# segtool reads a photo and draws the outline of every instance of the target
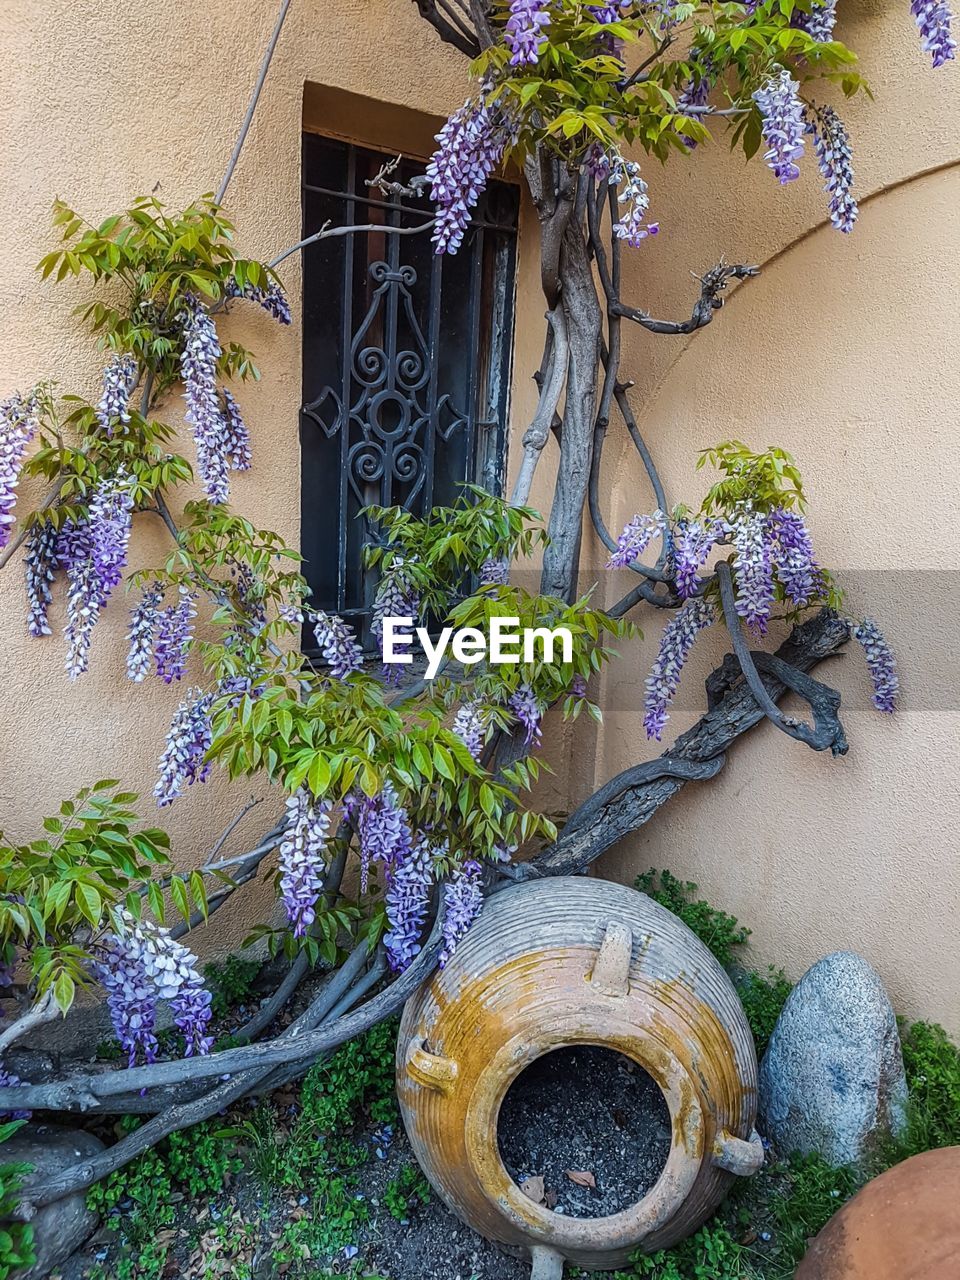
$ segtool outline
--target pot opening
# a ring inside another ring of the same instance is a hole
[[[501,1105],[498,1122],[498,1145],[505,1168],[524,1194],[553,1212],[575,1218],[599,1218],[622,1212],[642,1200],[658,1181],[671,1150],[672,1123],[667,1103],[658,1085],[639,1065],[620,1053],[602,1046],[580,1045],[555,1050],[535,1060],[512,1084]]]

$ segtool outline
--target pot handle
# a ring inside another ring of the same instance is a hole
[[[416,1083],[424,1087],[449,1094],[454,1089],[459,1071],[458,1065],[455,1060],[438,1055],[428,1051],[422,1038],[413,1038],[408,1046],[405,1057],[405,1065],[407,1073]]]
[[[714,1142],[711,1160],[713,1165],[739,1176],[749,1176],[757,1172],[763,1165],[765,1155],[762,1140],[754,1128],[748,1142],[724,1131],[719,1132]]]

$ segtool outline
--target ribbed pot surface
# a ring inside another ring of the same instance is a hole
[[[685,925],[647,896],[625,886],[591,878],[554,878],[524,882],[495,894],[446,967],[406,1003],[398,1043],[398,1092],[406,1129],[425,1175],[450,1209],[481,1234],[522,1257],[537,1245],[551,1247],[578,1265],[599,1270],[621,1267],[638,1247],[651,1252],[679,1241],[701,1225],[724,1197],[734,1172],[750,1173],[763,1159],[753,1128],[756,1106],[757,1067],[752,1038],[737,994],[721,965]],[[501,1162],[496,1134],[500,1105],[515,1078],[540,1055],[580,1043],[615,1049],[638,1063],[662,1088],[672,1119],[672,1147],[660,1180],[636,1206],[606,1218],[580,1219],[558,1215],[524,1197]]]

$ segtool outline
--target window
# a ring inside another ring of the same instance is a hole
[[[370,647],[369,618],[376,590],[375,575],[362,567],[362,548],[375,534],[360,512],[365,505],[403,505],[418,513],[455,500],[465,480],[499,493],[502,487],[512,338],[518,190],[509,183],[493,182],[457,255],[435,256],[428,232],[402,236],[377,229],[382,226],[415,227],[431,215],[427,200],[386,195],[367,184],[391,156],[305,132],[303,139],[303,237],[324,226],[371,225],[376,229],[326,239],[304,250],[301,526],[301,548],[315,605],[350,619],[366,647]],[[404,183],[424,169],[422,163],[402,162],[394,177]]]

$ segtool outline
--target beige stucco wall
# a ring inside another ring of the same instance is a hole
[[[840,570],[852,612],[869,611],[880,619],[900,658],[904,709],[892,720],[872,711],[865,669],[855,649],[823,672],[842,692],[851,752],[842,761],[815,754],[765,725],[733,750],[716,781],[686,788],[654,822],[603,860],[602,872],[625,879],[651,866],[672,868],[752,927],[755,959],[783,965],[793,976],[830,949],[857,948],[878,967],[902,1013],[935,1017],[960,1031],[960,864],[958,858],[960,739],[956,635],[960,366],[954,356],[960,338],[958,246],[960,83],[956,66],[932,73],[917,43],[906,4],[843,3],[840,36],[860,52],[877,101],[835,99],[851,129],[862,214],[849,238],[822,224],[825,201],[812,163],[797,184],[781,189],[765,167],[706,149],[656,180],[651,203],[663,229],[637,265],[633,297],[656,315],[683,315],[696,285],[686,273],[719,260],[760,263],[764,273],[738,290],[712,326],[689,340],[633,334],[625,363],[636,384],[641,427],[660,462],[670,500],[697,505],[711,477],[692,471],[698,449],[735,436],[759,448],[777,442],[795,454],[805,477],[811,525],[822,561]],[[596,779],[606,779],[637,758],[640,691],[636,676],[650,665],[662,623],[649,613],[639,619],[648,636],[610,675],[604,693],[606,724],[595,766]],[[651,504],[629,444],[619,440],[604,458],[612,526]],[[664,742],[702,713],[701,680],[724,650],[721,634],[703,638]]]
[[[763,168],[705,148],[689,161],[649,175],[663,234],[629,259],[627,294],[656,313],[684,312],[693,288],[687,271],[726,257],[771,263],[707,332],[691,341],[629,335],[627,363],[644,425],[675,497],[695,502],[704,481],[691,470],[696,449],[729,435],[793,448],[807,475],[823,560],[851,570],[952,569],[955,554],[943,532],[956,527],[956,339],[957,173],[950,168],[869,201],[853,239],[823,229],[781,252],[823,215],[812,167],[796,190],[781,191]],[[880,580],[852,576],[901,649],[907,710],[892,724],[862,710],[866,683],[851,657],[835,670],[849,702],[850,757],[824,761],[765,728],[732,754],[726,773],[712,786],[688,790],[646,831],[607,859],[606,872],[626,876],[655,862],[691,877],[755,928],[758,955],[796,971],[833,946],[857,946],[878,964],[904,1012],[935,1015],[958,1030],[957,870],[952,834],[960,760],[948,641],[916,626],[901,583],[888,603]],[[87,287],[41,285],[31,267],[52,245],[47,210],[56,193],[95,221],[149,191],[176,207],[215,187],[230,150],[275,12],[274,0],[212,5],[6,0],[0,20],[0,242],[4,247],[0,390],[55,374],[62,390],[95,396],[100,361],[70,311]],[[299,239],[299,138],[306,81],[438,117],[463,98],[464,62],[427,32],[409,0],[295,0],[228,202],[244,252],[265,258]],[[0,575],[4,640],[0,655],[3,826],[24,839],[61,796],[97,776],[118,776],[148,796],[174,697],[156,682],[137,688],[122,679],[125,615],[116,602],[100,625],[90,673],[72,686],[64,680],[62,641],[31,642],[25,635],[19,570]],[[959,108],[955,68],[933,75],[924,66],[905,5],[868,9],[855,0],[849,38],[861,48],[879,101],[850,106],[862,193],[954,160]],[[235,504],[255,521],[298,541],[299,329],[282,330],[251,309],[237,309],[229,329],[258,355],[265,379],[240,391],[255,450],[255,469],[234,480]],[[605,686],[606,728],[597,736],[584,725],[569,775],[562,768],[549,799],[563,805],[648,751],[640,736],[641,686],[660,622],[643,618],[649,634],[639,653],[629,652]],[[251,790],[220,778],[164,814],[182,864],[196,863]],[[530,217],[522,225],[513,418],[515,435],[529,418],[542,318]],[[613,435],[605,461],[611,525],[650,505],[630,454]],[[349,129],[359,140],[389,144],[405,113],[350,109]],[[167,545],[142,519],[135,564],[157,562]],[[214,925],[214,945],[235,939],[255,911],[248,892],[244,911]],[[238,843],[270,822],[268,800],[234,836]],[[925,643],[939,644],[939,693],[925,670]],[[690,693],[671,722],[677,729],[697,717],[697,699]],[[294,258],[284,274],[291,297],[299,296],[299,267]],[[554,754],[560,764],[570,733],[558,731]],[[700,675],[720,650],[704,643]],[[550,456],[534,499],[546,493]]]

